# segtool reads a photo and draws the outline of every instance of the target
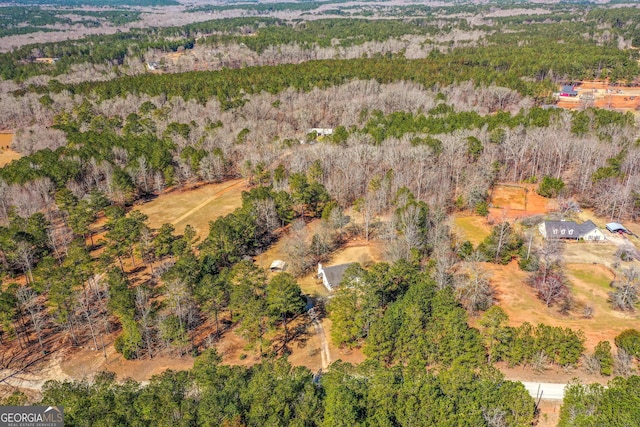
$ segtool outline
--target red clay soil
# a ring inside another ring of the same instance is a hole
[[[122,355],[116,352],[113,346],[113,341],[118,334],[111,334],[106,339],[109,343],[106,348],[106,359],[101,349],[96,350],[91,347],[91,343],[82,347],[69,349],[60,365],[62,372],[75,380],[90,379],[97,373],[105,371],[114,372],[120,381],[129,378],[139,381],[148,381],[152,376],[162,373],[168,369],[177,370],[186,370],[193,367],[193,358],[187,355],[183,356],[162,354],[151,358],[145,357],[138,360],[125,360]]]
[[[503,183],[495,187],[492,193],[492,200],[494,199],[502,201],[500,208],[490,208],[488,217],[489,223],[498,222],[504,219],[510,220],[548,213],[557,207],[555,200],[542,197],[536,193],[537,184]],[[520,187],[526,190],[526,209],[521,209],[522,205],[521,201],[517,200],[512,206],[503,202],[507,198],[513,187]]]
[[[614,95],[607,95],[601,99],[596,99],[595,104],[596,107],[606,109],[610,108],[617,110],[629,110],[629,111],[638,109],[640,106],[640,97],[636,97],[635,96],[633,100],[629,95],[623,95],[618,94]]]
[[[582,94],[589,93],[594,90],[595,99],[593,105],[598,108],[619,110],[624,111],[634,111],[640,109],[640,86],[620,86],[610,85],[608,81],[585,81],[576,85],[576,90]],[[568,109],[578,109],[585,105],[579,98],[560,97],[557,104],[558,107]]]

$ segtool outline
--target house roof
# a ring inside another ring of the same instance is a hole
[[[325,276],[329,284],[333,287],[337,286],[341,283],[345,270],[353,263],[348,263],[346,264],[342,264],[334,266],[327,267],[323,267],[324,276]]]
[[[310,128],[312,129],[308,129],[307,133],[310,133],[315,132],[320,136],[332,135],[334,130],[332,129],[334,128]]]
[[[628,232],[628,231],[622,224],[614,222],[612,222],[607,224],[606,223],[606,227],[609,231],[614,232],[622,231],[624,232]]]
[[[545,228],[547,237],[568,238],[578,238],[588,233],[597,228],[597,227],[590,219],[582,224],[578,224],[573,221],[545,221]]]
[[[578,92],[575,90],[573,86],[569,85],[564,85],[561,90],[560,93],[569,94],[576,94],[576,96]]]

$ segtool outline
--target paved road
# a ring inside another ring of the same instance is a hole
[[[564,389],[567,384],[550,383],[528,382],[522,382],[529,393],[532,397],[536,398],[540,397],[544,400],[563,400],[564,396]]]

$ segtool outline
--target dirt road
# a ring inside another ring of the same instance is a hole
[[[548,383],[530,382],[522,382],[529,393],[534,399],[540,398],[543,400],[563,400],[564,396],[564,390],[567,384]]]
[[[319,338],[320,342],[321,370],[326,371],[331,362],[331,355],[325,330],[319,317],[317,309],[314,306],[314,300],[307,295],[307,306],[306,308],[315,332]]]

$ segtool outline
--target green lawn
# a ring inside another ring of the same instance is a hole
[[[468,240],[475,246],[482,242],[491,232],[491,228],[486,222],[485,218],[478,216],[467,216],[463,217],[458,217],[454,218],[454,223],[456,231],[462,241]]]
[[[593,285],[602,290],[609,292],[611,289],[610,284],[612,280],[611,275],[600,269],[590,268],[587,266],[571,266],[567,268],[568,273],[580,280]]]

